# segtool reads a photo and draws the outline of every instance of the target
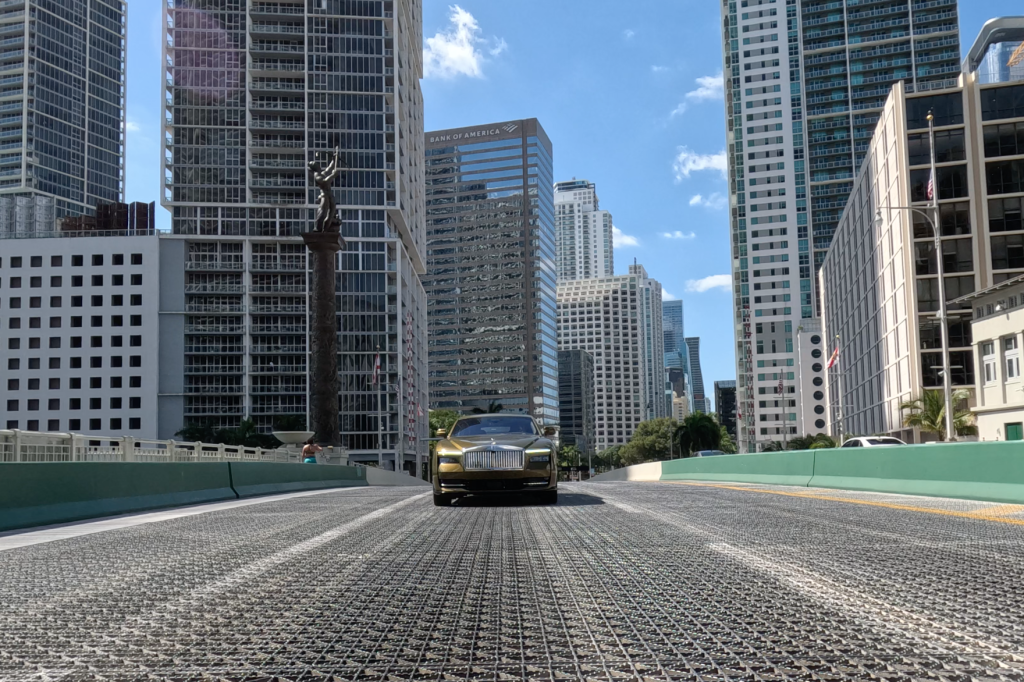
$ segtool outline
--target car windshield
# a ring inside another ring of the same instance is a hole
[[[898,439],[894,438],[870,438],[866,439],[869,445],[903,445],[904,443]]]
[[[460,419],[453,427],[451,436],[484,436],[508,434],[517,434],[538,435],[533,419],[529,417],[497,417],[481,416]]]

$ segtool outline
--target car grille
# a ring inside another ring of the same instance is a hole
[[[524,451],[520,449],[503,449],[499,450],[472,450],[464,452],[464,470],[507,470],[522,469],[524,465]]]

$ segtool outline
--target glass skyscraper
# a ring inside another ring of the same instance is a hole
[[[173,0],[167,9],[165,120],[166,156],[164,206],[171,210],[174,245],[163,245],[162,278],[179,277],[180,295],[165,284],[161,315],[161,432],[166,438],[184,423],[231,427],[250,417],[263,432],[288,418],[305,420],[308,411],[307,384],[309,264],[300,233],[311,229],[317,192],[309,178],[308,163],[325,162],[339,148],[343,169],[334,186],[345,244],[337,263],[341,435],[351,459],[412,471],[426,452],[426,299],[419,276],[424,272],[423,172],[422,21],[420,0],[378,0],[311,2],[288,0]],[[382,382],[371,386],[375,357],[380,354]]]
[[[123,0],[12,0],[0,4],[0,208],[0,233],[53,231],[55,218],[89,214],[100,203],[122,202],[124,191],[124,167],[126,4]]]
[[[551,143],[537,119],[528,119],[426,133],[427,273],[423,279],[429,302],[430,408],[446,408],[466,413],[499,403],[505,410],[531,414],[543,423],[559,423],[556,327],[556,266]]]
[[[909,91],[920,92],[954,86],[960,71],[957,0],[722,0],[723,33],[738,387],[739,443],[741,451],[754,451],[765,443],[796,434],[799,411],[809,415],[821,402],[808,399],[810,391],[797,380],[794,334],[819,330],[820,298],[816,292],[816,273],[826,254],[892,83],[902,80]],[[784,393],[777,393],[780,375]],[[802,372],[809,383],[813,373]]]

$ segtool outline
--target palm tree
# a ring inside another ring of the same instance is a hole
[[[779,441],[768,441],[762,448],[761,452],[780,452],[785,450],[782,443]]]
[[[918,428],[922,431],[937,434],[942,441],[947,439],[945,423],[945,403],[943,391],[937,390],[925,390],[921,398],[902,403],[899,409],[911,411],[904,416],[903,425]],[[976,435],[977,431],[972,414],[969,410],[954,407],[953,424],[956,435]],[[965,404],[969,397],[969,393],[963,389],[952,392],[952,402],[954,406]]]
[[[721,427],[712,416],[700,412],[696,412],[686,416],[680,426],[676,429],[673,437],[679,445],[681,455],[686,458],[698,451],[720,449],[722,434]]]
[[[472,412],[474,414],[492,414],[499,413],[503,411],[503,406],[502,404],[492,400],[489,404],[486,410],[478,407],[473,409]]]

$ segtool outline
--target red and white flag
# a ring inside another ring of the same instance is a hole
[[[783,395],[784,393],[783,374],[781,371],[779,374],[779,382],[777,391],[779,395]]]
[[[932,200],[934,197],[934,175],[930,174],[927,186],[926,195],[928,200]]]
[[[373,371],[372,380],[372,384],[375,385],[379,383],[380,365],[380,356],[378,352],[375,357],[374,367]]]
[[[831,369],[838,361],[839,357],[839,349],[838,344],[831,356],[827,365],[827,369]]]

